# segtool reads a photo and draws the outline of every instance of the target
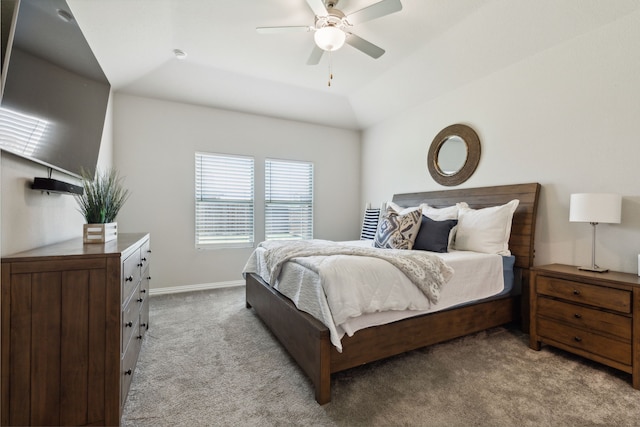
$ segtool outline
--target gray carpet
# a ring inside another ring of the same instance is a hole
[[[151,326],[144,343],[122,419],[124,426],[284,426],[288,425],[339,426],[541,426],[640,425],[640,392],[631,388],[629,375],[546,346],[539,353],[528,348],[528,337],[514,328],[497,328],[336,374],[332,381],[332,402],[322,407],[316,404],[310,382],[250,309],[245,308],[243,287],[171,295],[155,296],[150,299]]]

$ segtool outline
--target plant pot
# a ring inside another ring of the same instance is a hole
[[[117,238],[117,222],[111,222],[113,223],[95,224],[84,224],[83,233],[83,243],[104,243],[108,242]]]

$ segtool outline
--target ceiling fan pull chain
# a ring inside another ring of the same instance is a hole
[[[333,79],[332,68],[332,53],[333,52],[329,51],[329,74],[328,87],[332,86],[331,85],[331,80]]]

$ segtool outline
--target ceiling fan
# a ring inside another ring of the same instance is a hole
[[[347,15],[335,7],[340,0],[305,0],[315,15],[315,21],[313,26],[294,26],[260,27],[255,28],[260,33],[307,32],[314,31],[315,45],[307,61],[307,65],[315,65],[319,63],[325,51],[334,51],[340,48],[346,43],[375,59],[383,55],[385,50],[357,36],[350,31],[354,25],[382,17],[401,10],[402,6],[400,0],[383,0]]]

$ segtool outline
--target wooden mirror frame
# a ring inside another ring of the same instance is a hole
[[[447,127],[440,131],[433,140],[429,149],[427,163],[429,172],[433,179],[440,184],[446,186],[456,186],[466,181],[475,171],[479,163],[481,151],[481,147],[479,138],[477,134],[471,127],[461,124],[455,124]],[[467,158],[460,170],[452,174],[447,174],[442,171],[438,164],[438,155],[443,144],[452,136],[458,136],[466,143],[467,149]]]

